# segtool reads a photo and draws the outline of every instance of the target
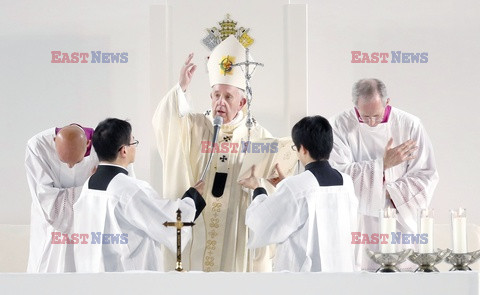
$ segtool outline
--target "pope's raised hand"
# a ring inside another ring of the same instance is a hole
[[[194,73],[197,67],[192,61],[194,55],[192,52],[187,58],[185,62],[180,71],[179,84],[181,88],[185,93],[190,83]]]
[[[393,148],[391,147],[393,142],[393,138],[390,138],[385,149],[384,158],[383,156],[384,164],[384,170],[395,166],[403,162],[414,159],[418,156],[414,152],[418,151],[418,147],[413,140],[409,140]]]

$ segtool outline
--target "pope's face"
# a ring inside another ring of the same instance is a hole
[[[223,118],[223,124],[228,123],[232,121],[235,117],[239,111],[241,111],[246,102],[246,101],[241,90],[234,86],[223,84],[217,84],[212,87],[211,97],[212,101],[212,105],[213,117],[220,116]]]
[[[360,117],[364,123],[372,127],[374,127],[381,123],[383,119],[386,105],[390,102],[388,98],[385,106],[381,98],[377,93],[370,99],[366,99],[361,97],[358,99],[358,103],[356,107],[359,113]]]

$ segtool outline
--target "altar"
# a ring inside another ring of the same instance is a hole
[[[170,272],[166,273],[149,272],[110,273],[88,274],[73,273],[59,274],[34,274],[6,273],[0,274],[0,295],[19,294],[130,294],[243,294],[296,294],[300,295],[313,294],[386,294],[390,295],[437,294],[476,295],[480,294],[479,272],[466,272],[414,273],[389,273],[385,274],[364,272],[348,273],[211,273],[194,272],[184,273]]]

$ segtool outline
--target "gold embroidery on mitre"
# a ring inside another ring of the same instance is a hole
[[[235,62],[235,58],[234,56],[230,56],[226,55],[228,56],[223,56],[219,64],[220,72],[221,74],[225,76],[228,75],[233,75],[233,68],[232,66]]]

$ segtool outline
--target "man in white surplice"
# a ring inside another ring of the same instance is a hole
[[[93,172],[98,163],[97,157],[91,145],[92,128],[84,128],[77,124],[73,124],[60,128],[50,128],[36,135],[29,140],[27,145],[25,163],[27,178],[32,198],[31,213],[30,244],[28,267],[27,272],[71,272],[76,270],[73,259],[73,244],[52,244],[52,234],[57,233],[70,233],[73,223],[73,204],[79,196],[83,185],[86,180]]]
[[[363,79],[354,84],[352,94],[355,107],[337,116],[331,120],[334,132],[334,146],[330,159],[332,166],[348,174],[352,177],[359,200],[359,212],[361,216],[359,227],[359,231],[366,234],[379,233],[378,217],[380,208],[394,207],[398,211],[397,218],[397,232],[410,233],[417,231],[417,210],[429,206],[435,188],[438,182],[438,175],[432,146],[427,134],[423,127],[419,118],[389,105],[390,100],[387,96],[385,84],[377,79]],[[365,246],[374,251],[378,251],[378,245],[362,245],[358,249],[358,261],[361,265],[362,269],[371,270],[378,268],[365,254]]]
[[[81,194],[74,206],[75,216],[73,236],[89,235],[87,239],[81,239],[75,245],[74,255],[77,272],[89,272],[145,270],[163,271],[163,256],[160,250],[160,244],[165,245],[171,252],[176,253],[177,247],[177,236],[175,227],[166,227],[162,223],[176,220],[176,212],[179,208],[182,213],[182,221],[193,221],[195,216],[199,214],[205,205],[201,193],[204,183],[200,182],[185,192],[182,199],[174,201],[162,199],[158,195],[148,183],[128,176],[127,166],[135,161],[136,147],[140,141],[134,139],[131,126],[127,121],[111,118],[103,121],[96,127],[93,137],[93,146],[97,152],[100,163],[97,170],[87,181],[84,186]],[[182,247],[187,243],[191,235],[191,227],[182,227]]]
[[[247,233],[245,223],[245,214],[249,201],[249,196],[237,182],[244,154],[240,152],[240,144],[248,140],[245,109],[246,102],[244,74],[239,67],[231,67],[232,64],[242,62],[245,58],[245,49],[234,36],[230,36],[217,46],[209,56],[208,67],[211,90],[212,110],[202,114],[191,113],[185,95],[186,91],[196,67],[192,62],[193,54],[188,57],[181,71],[179,83],[160,101],[152,121],[157,140],[157,147],[163,162],[163,196],[174,199],[179,197],[185,189],[201,177],[202,172],[207,163],[209,154],[205,148],[209,146],[212,139],[214,117],[221,116],[223,121],[218,137],[218,142],[229,148],[215,153],[209,170],[206,174],[204,196],[207,206],[197,221],[193,231],[192,243],[188,245],[184,255],[184,267],[188,270],[219,271],[234,271],[243,272],[249,269],[246,244]],[[265,248],[255,252],[253,271],[271,271],[271,256]],[[271,137],[270,133],[255,122],[251,130],[251,141],[261,138]],[[170,266],[174,256],[166,257]]]
[[[251,176],[239,182],[247,188],[254,189],[254,199],[247,210],[246,223],[250,230],[248,245],[252,249],[273,243],[277,244],[274,266],[274,271],[312,272],[316,271],[333,272],[346,272],[355,270],[354,247],[351,243],[351,232],[356,231],[358,202],[350,176],[339,172],[329,165],[328,160],[333,144],[332,128],[327,120],[320,116],[304,117],[292,129],[292,137],[297,154],[306,171],[297,175],[283,179],[283,175],[277,166],[279,176],[276,192],[269,197],[254,175],[254,166]]]

